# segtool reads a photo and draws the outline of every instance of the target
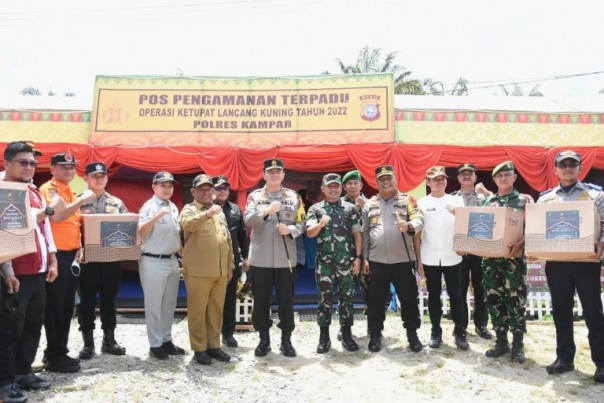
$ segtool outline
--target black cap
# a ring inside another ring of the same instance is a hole
[[[230,184],[227,177],[220,175],[222,176],[217,176],[213,178],[213,183],[215,187],[225,184],[228,186],[230,186]]]
[[[211,177],[205,174],[201,174],[197,176],[196,176],[193,181],[192,183],[192,187],[195,188],[204,184],[208,184],[212,186],[213,187],[214,185]]]
[[[59,164],[62,165],[76,165],[76,160],[74,155],[69,153],[60,153],[53,155],[51,158],[51,165]]]
[[[557,164],[562,161],[567,159],[571,159],[579,163],[583,162],[582,161],[582,158],[580,154],[572,150],[566,150],[558,153],[555,158],[555,163]]]
[[[390,165],[384,165],[379,167],[375,169],[376,179],[381,177],[382,176],[386,175],[390,175],[394,176],[394,168]]]
[[[86,175],[100,173],[107,173],[107,168],[105,164],[101,162],[95,162],[91,163],[86,166],[85,173]]]
[[[7,145],[4,151],[4,159],[9,161],[13,159],[17,154],[23,152],[28,153],[32,153],[37,156],[35,148],[28,142],[24,141],[15,141],[8,144]]]
[[[328,185],[332,183],[336,183],[340,185],[342,184],[342,180],[340,175],[336,173],[329,173],[323,176],[322,183],[324,185]]]
[[[458,166],[458,173],[460,173],[464,171],[469,171],[476,172],[476,167],[474,164],[470,163],[465,163]]]
[[[159,183],[166,182],[170,181],[174,183],[178,183],[174,178],[172,174],[168,172],[164,171],[160,171],[154,175],[152,183],[154,184]]]
[[[271,160],[266,160],[264,163],[264,170],[274,169],[272,168],[284,169],[284,165],[282,160],[278,159],[269,159]]]

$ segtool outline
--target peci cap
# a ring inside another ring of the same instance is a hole
[[[69,153],[60,153],[53,155],[51,158],[51,165],[57,165],[55,164],[64,165],[76,165],[76,160],[74,155]]]
[[[359,170],[354,170],[347,172],[342,179],[342,183],[343,185],[347,183],[348,181],[352,180],[356,180],[360,181],[362,178]]]
[[[214,187],[214,185],[211,177],[206,174],[201,174],[197,176],[193,180],[192,184],[192,188],[195,188],[200,186],[204,184],[208,184]]]
[[[567,159],[571,159],[579,163],[579,165],[582,161],[582,158],[580,154],[572,150],[566,150],[558,153],[555,157],[555,164],[557,164]]]
[[[87,175],[99,173],[107,173],[107,168],[105,164],[101,162],[94,162],[87,165],[85,171],[85,175]]]
[[[225,184],[228,186],[230,186],[230,184],[227,177],[222,175],[221,175],[213,178],[213,184],[215,187],[220,186]]]
[[[375,172],[376,176],[376,179],[382,177],[380,176],[389,175],[394,176],[394,168],[390,165],[384,165],[377,168],[376,168]]]
[[[437,165],[429,168],[426,173],[426,178],[431,179],[441,176],[447,177],[444,166]]]
[[[498,173],[506,171],[514,171],[515,169],[514,165],[512,161],[505,161],[494,168],[492,172],[492,177],[495,177]]]
[[[458,168],[458,173],[460,173],[464,171],[467,171],[476,172],[477,170],[475,165],[471,163],[463,163],[465,164],[461,164]]]
[[[174,179],[174,177],[171,173],[164,171],[160,171],[154,175],[152,182],[153,184],[171,181],[171,182],[175,183],[179,183]]]
[[[340,175],[335,173],[329,173],[325,175],[324,174],[322,181],[322,185],[328,185],[332,183],[336,183],[340,185],[342,184],[342,180]]]
[[[264,169],[265,171],[270,169],[277,168],[282,170],[284,169],[284,165],[282,160],[278,159],[269,159],[271,160],[266,160],[264,163]]]

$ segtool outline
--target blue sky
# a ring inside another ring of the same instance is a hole
[[[600,0],[565,2],[535,0],[479,1],[309,0],[303,2],[284,0],[127,0],[77,1],[5,0],[0,11],[0,97],[15,94],[24,87],[35,86],[45,92],[51,88],[58,94],[68,90],[91,102],[95,75],[173,75],[178,72],[194,76],[283,76],[319,74],[326,70],[337,72],[336,57],[353,64],[359,51],[365,45],[397,53],[396,62],[412,71],[412,78],[423,79],[429,77],[447,84],[462,76],[472,82],[556,76],[604,70],[604,54],[602,50],[604,2]],[[604,87],[604,73],[578,78],[542,82],[540,89],[547,97],[595,95]],[[473,94],[502,92],[497,88],[470,91]],[[527,92],[535,84],[525,84]]]

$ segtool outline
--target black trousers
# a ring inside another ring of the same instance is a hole
[[[254,297],[252,319],[253,324],[255,329],[260,332],[269,330],[273,323],[270,317],[270,301],[273,289],[275,287],[279,307],[278,311],[279,321],[278,327],[284,332],[292,332],[295,328],[293,307],[293,303],[295,279],[295,272],[291,273],[289,267],[281,268],[267,268],[251,266],[252,276],[252,289]]]
[[[241,267],[238,264],[233,271],[233,278],[228,282],[226,291],[224,308],[223,313],[223,318],[222,333],[224,336],[233,335],[236,323],[236,305],[238,281],[242,271]]]
[[[120,277],[120,266],[119,262],[95,262],[81,265],[80,284],[80,302],[78,306],[78,321],[80,331],[95,329],[95,311],[97,292],[100,298],[100,306],[102,329],[115,329],[116,325],[116,318],[115,299],[119,291]]]
[[[0,281],[0,387],[13,382],[15,375],[25,375],[32,372],[31,365],[34,361],[39,344],[44,318],[44,313],[46,300],[45,279],[46,273],[41,274],[17,276],[20,286],[18,295],[19,307],[16,311],[9,310],[5,303],[9,297],[7,288],[3,280]]]
[[[601,295],[600,276],[601,266],[599,262],[594,263],[584,262],[553,262],[546,262],[546,277],[552,300],[553,316],[556,329],[556,349],[557,357],[566,362],[573,362],[576,351],[573,332],[573,299],[576,290],[583,309],[583,314],[588,330],[588,338],[593,362],[599,367],[604,366],[604,316]]]
[[[431,334],[434,336],[442,335],[442,329],[440,323],[442,316],[442,304],[441,300],[442,284],[442,277],[444,276],[447,291],[450,301],[452,319],[456,326],[461,326],[463,319],[463,306],[461,292],[461,263],[453,266],[435,266],[423,265],[427,281],[428,299],[428,308],[430,319],[432,326]]]
[[[56,254],[58,265],[58,276],[53,283],[46,283],[46,293],[47,299],[46,304],[44,325],[46,334],[47,346],[45,353],[46,357],[50,360],[54,358],[66,355],[69,351],[67,346],[75,301],[75,295],[78,284],[78,278],[73,275],[71,271],[71,265],[75,257],[76,251],[58,251]]]
[[[371,331],[377,330],[381,331],[384,327],[385,313],[385,305],[389,292],[390,283],[392,282],[401,304],[401,317],[405,328],[410,330],[419,329],[421,324],[418,303],[418,289],[414,272],[409,262],[405,262],[393,264],[386,264],[369,261],[371,280],[368,287],[368,329]]]
[[[467,329],[469,322],[469,318],[467,298],[467,294],[470,282],[471,282],[474,293],[474,299],[473,320],[476,327],[488,326],[488,310],[486,302],[486,294],[482,283],[483,275],[483,270],[481,266],[482,261],[482,257],[473,255],[464,255],[462,260],[461,283],[461,292],[463,307],[463,320],[462,322],[464,329]]]

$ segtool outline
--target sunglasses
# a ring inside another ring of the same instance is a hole
[[[225,192],[229,190],[229,188],[227,187],[215,187],[217,188],[213,188],[218,192]]]
[[[25,168],[30,167],[34,168],[37,167],[38,163],[35,161],[29,160],[25,160],[21,159],[19,160],[14,160],[14,162],[18,163],[21,167]]]
[[[557,164],[557,167],[561,169],[571,168],[572,169],[577,168],[579,165],[579,163],[559,163],[561,164]]]

